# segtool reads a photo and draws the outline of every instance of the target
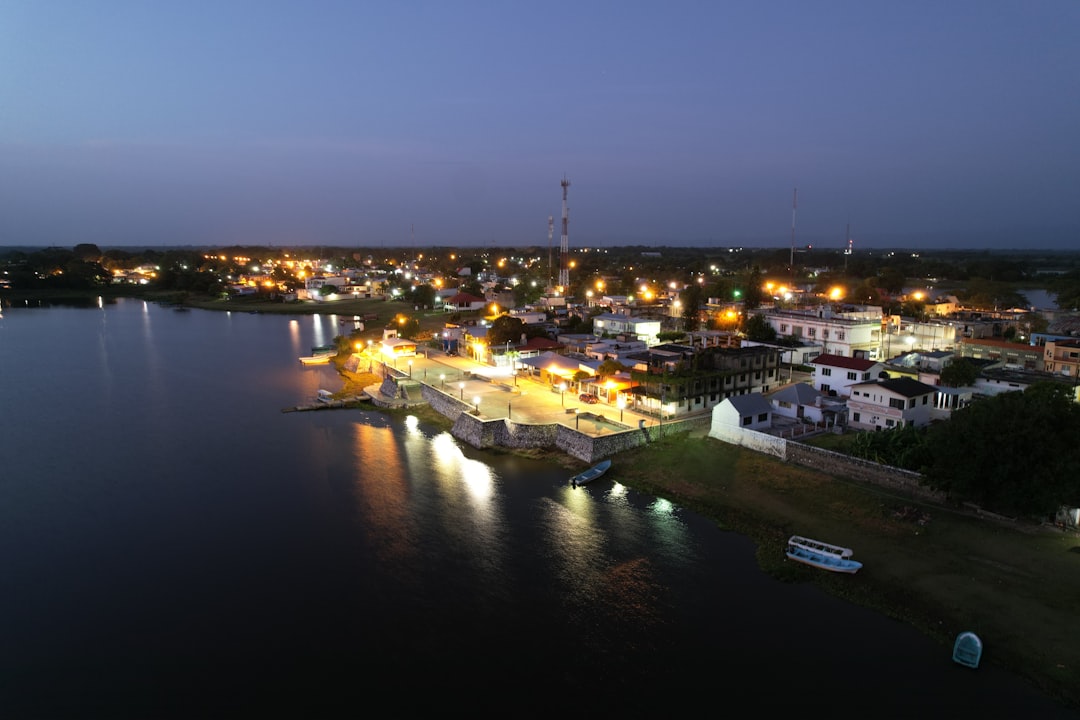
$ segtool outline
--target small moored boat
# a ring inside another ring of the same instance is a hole
[[[575,487],[586,484],[601,476],[611,467],[611,460],[604,460],[581,473],[571,477],[570,482],[571,486]]]
[[[789,559],[809,565],[817,568],[840,573],[854,574],[862,567],[861,563],[852,559],[853,552],[851,549],[800,536],[794,535],[789,538],[786,554]]]
[[[299,358],[300,362],[306,365],[313,364],[325,364],[329,363],[333,356],[329,354],[322,355],[304,356]]]
[[[320,346],[312,346],[310,356],[303,356],[298,359],[304,364],[326,364],[337,355],[337,348],[333,345],[324,345]]]
[[[977,668],[981,659],[982,649],[982,641],[975,633],[968,631],[964,631],[959,634],[955,641],[952,655],[954,662],[967,667],[973,668]]]

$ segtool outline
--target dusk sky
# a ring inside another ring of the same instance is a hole
[[[649,2],[294,1],[0,0],[0,246],[260,245],[394,246],[547,245],[549,215],[560,243],[563,175],[569,180],[569,246],[636,244],[679,246],[786,246],[795,244],[843,248],[849,222],[855,247],[1077,248],[1080,240],[1080,0]]]

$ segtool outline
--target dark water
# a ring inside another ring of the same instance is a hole
[[[840,716],[907,717],[961,712],[999,717],[1073,717],[994,665],[967,671],[912,629],[804,586],[780,584],[758,571],[751,542],[663,501],[629,492],[614,477],[571,491],[565,469],[540,462],[475,451],[434,429],[364,411],[280,412],[339,384],[332,368],[301,366],[296,358],[337,334],[336,318],[183,312],[127,300],[105,308],[5,308],[0,323],[0,718],[354,717],[380,710],[397,715],[444,710],[536,716],[677,710],[789,709]]]

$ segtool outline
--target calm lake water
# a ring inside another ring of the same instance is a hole
[[[184,312],[130,300],[96,308],[4,308],[0,323],[0,618],[0,718],[355,717],[387,706],[394,715],[444,709],[531,716],[543,711],[569,715],[705,708],[818,711],[833,717],[942,715],[1075,717],[991,663],[973,672],[952,664],[948,651],[896,622],[828,596],[811,586],[779,583],[757,570],[754,544],[670,503],[628,491],[613,476],[576,491],[567,486],[568,471],[550,463],[473,450],[437,429],[360,410],[281,413],[340,383],[331,368],[302,366],[296,358],[337,335],[337,318]]]

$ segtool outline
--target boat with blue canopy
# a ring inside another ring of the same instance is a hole
[[[851,549],[796,535],[789,537],[786,554],[789,559],[821,569],[841,573],[854,574],[862,567],[862,563],[852,559],[853,553]]]

